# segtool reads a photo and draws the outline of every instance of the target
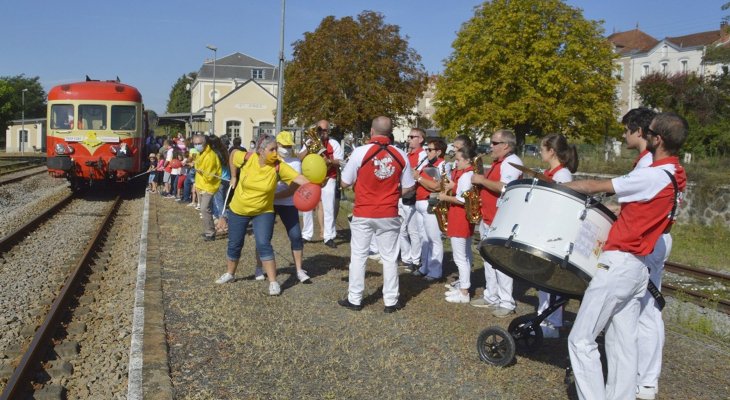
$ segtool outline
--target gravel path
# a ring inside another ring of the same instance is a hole
[[[201,225],[196,211],[155,196],[158,212],[164,300],[171,375],[176,399],[240,398],[277,399],[303,398],[350,399],[400,398],[446,399],[562,399],[575,397],[563,382],[567,362],[566,331],[560,340],[547,340],[535,354],[517,356],[515,364],[505,368],[492,367],[479,360],[475,346],[479,332],[492,324],[507,327],[511,319],[498,320],[483,309],[443,302],[443,283],[428,285],[421,279],[401,273],[401,297],[407,308],[394,314],[383,314],[381,268],[377,262],[368,261],[365,307],[360,313],[338,307],[336,300],[346,297],[349,248],[345,239],[337,239],[338,249],[329,249],[320,242],[305,245],[305,266],[313,280],[310,286],[297,282],[289,253],[289,244],[280,222],[276,225],[274,244],[283,291],[280,297],[267,296],[267,283],[253,280],[253,237],[247,236],[237,282],[218,286],[213,281],[224,271],[226,239],[204,242],[200,239]],[[727,399],[730,370],[730,345],[711,337],[688,332],[680,325],[669,323],[661,389],[661,399]],[[518,316],[534,312],[536,297],[535,290],[517,284]],[[472,279],[475,285],[483,285],[483,269],[476,264]],[[453,279],[457,272],[447,251],[445,273]],[[573,321],[578,303],[570,302],[565,319]],[[344,206],[339,223],[342,234],[347,235]]]

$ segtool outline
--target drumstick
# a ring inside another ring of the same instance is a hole
[[[509,163],[510,165],[522,172],[522,173],[541,180],[552,183],[554,182],[553,179],[541,173],[528,168],[521,165],[510,162]]]

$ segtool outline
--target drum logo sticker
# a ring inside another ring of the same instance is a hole
[[[588,258],[595,253],[595,244],[600,241],[597,239],[601,229],[595,224],[588,220],[584,220],[581,225],[576,240],[575,239],[574,253],[575,253],[585,258]]]

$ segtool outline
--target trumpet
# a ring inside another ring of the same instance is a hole
[[[308,129],[303,133],[309,138],[305,141],[305,145],[309,154],[320,154],[325,151],[325,150],[318,133],[318,126],[313,127]]]
[[[482,220],[480,191],[479,186],[473,185],[472,188],[465,192],[463,195],[465,201],[464,205],[467,219],[471,224],[477,224]],[[484,170],[481,156],[478,156],[471,160],[475,175],[476,174],[483,174]]]

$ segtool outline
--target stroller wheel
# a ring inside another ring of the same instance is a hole
[[[542,345],[543,339],[543,333],[539,323],[536,322],[537,315],[533,313],[518,317],[513,320],[508,327],[508,332],[511,334],[519,349],[528,352],[532,352],[538,349]]]
[[[493,326],[482,331],[479,335],[477,341],[477,349],[481,360],[496,366],[502,367],[511,363],[515,355],[515,342],[511,335],[501,327]]]

